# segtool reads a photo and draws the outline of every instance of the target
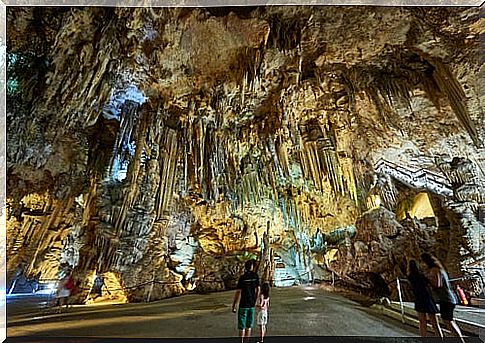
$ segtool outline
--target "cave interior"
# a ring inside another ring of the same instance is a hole
[[[485,20],[474,7],[256,6],[208,8],[11,7],[7,8],[7,208],[7,280],[10,288],[16,279],[56,282],[69,267],[82,287],[77,299],[81,304],[93,301],[89,296],[97,275],[102,275],[111,292],[96,300],[127,302],[152,301],[192,292],[203,293],[234,289],[246,259],[256,259],[259,277],[277,287],[331,282],[377,296],[397,297],[394,279],[406,277],[408,260],[428,251],[440,258],[452,278],[466,275],[485,266],[485,118],[483,110],[485,70],[479,47],[485,31]],[[463,288],[475,296],[480,285],[474,279],[463,281]]]

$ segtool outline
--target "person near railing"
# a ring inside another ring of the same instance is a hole
[[[58,287],[56,298],[56,305],[59,305],[58,311],[60,312],[63,306],[65,305],[66,309],[69,307],[69,299],[72,293],[76,286],[76,284],[72,275],[72,271],[69,267],[65,272],[65,276],[60,280]]]
[[[411,259],[409,262],[408,271],[408,280],[411,286],[415,299],[415,310],[418,314],[420,336],[427,337],[427,321],[429,320],[436,336],[443,337],[441,329],[439,325],[437,317],[438,309],[433,299],[430,282],[423,273],[421,273],[415,260]]]
[[[440,261],[435,257],[427,253],[423,253],[421,256],[422,261],[428,266],[429,270],[428,277],[435,292],[439,300],[441,318],[450,331],[460,337],[463,343],[465,343],[461,331],[453,317],[455,307],[458,302],[456,296],[452,290],[448,275]]]

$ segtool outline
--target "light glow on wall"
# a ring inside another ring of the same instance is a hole
[[[429,200],[428,194],[424,192],[417,194],[413,197],[403,200],[399,205],[396,211],[396,216],[398,220],[404,220],[406,217],[406,213],[412,218],[421,219],[426,218],[435,217],[433,209]]]
[[[379,208],[382,202],[381,198],[379,194],[370,194],[367,199],[367,206],[368,210]]]
[[[416,217],[414,218],[421,219],[430,217],[434,217],[435,215],[428,197],[427,193],[419,193],[414,197],[414,201],[409,213],[412,217]]]

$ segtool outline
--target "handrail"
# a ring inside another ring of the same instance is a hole
[[[387,160],[380,158],[374,165],[374,169],[378,172],[382,172],[387,173],[381,169],[389,168],[397,173],[399,173],[405,177],[411,179],[408,181],[400,179],[400,181],[405,183],[420,182],[424,184],[422,187],[429,190],[439,193],[444,193],[448,195],[452,195],[452,190],[451,185],[446,177],[430,170],[425,168],[421,168],[413,170],[408,167],[403,166]],[[438,189],[439,190],[433,190],[433,183],[437,188],[442,188],[442,192]],[[395,178],[399,180],[399,176],[391,175]]]
[[[120,290],[133,289],[150,284],[154,283],[163,284],[177,284],[180,282],[172,281],[164,281],[154,280],[150,280],[133,286],[129,286],[122,288],[117,288],[109,290],[111,291],[116,291]],[[58,282],[62,279],[43,279],[46,280]],[[90,288],[78,287],[79,290],[90,290],[93,288]],[[39,282],[39,284],[43,282],[42,278]],[[107,288],[105,283],[104,286]]]
[[[466,266],[461,268],[468,270],[484,271],[485,271],[485,268],[483,267],[470,267]]]
[[[449,281],[451,282],[462,281],[472,279],[481,279],[481,276],[479,275],[466,275],[468,276],[464,276],[455,278],[450,278]],[[409,283],[409,280],[405,278],[398,278],[398,280],[403,281]],[[392,281],[391,284],[395,282],[396,281]]]
[[[479,275],[468,275],[460,277],[454,278],[449,279],[450,283],[453,283],[457,281],[462,281],[471,279],[475,279],[480,280],[482,285],[482,289],[481,293],[485,293],[485,283],[481,275],[477,274]],[[403,281],[409,284],[409,280],[405,278],[396,278],[396,280],[395,281],[391,281],[391,284],[395,282],[397,283],[399,298],[401,306],[402,317],[404,315],[403,313],[404,309],[401,297],[401,281]]]
[[[38,281],[39,283],[43,283],[56,282],[60,281],[62,279],[56,278],[40,278]]]
[[[375,165],[376,170],[380,168],[383,164],[391,167],[397,170],[404,170],[406,175],[412,176],[415,180],[418,176],[420,177],[423,175],[427,176],[428,175],[434,176],[435,179],[444,180],[442,181],[435,180],[443,185],[450,187],[451,186],[446,177],[442,175],[425,168],[420,168],[415,170],[395,163],[381,158]],[[417,175],[420,171],[422,173],[416,176]]]
[[[394,162],[387,160],[383,158],[381,158],[374,164],[376,170],[381,164],[386,164],[391,166],[395,168],[396,169],[403,169],[409,172],[415,174],[422,171],[424,175],[430,174],[446,181],[448,181],[448,180],[445,175],[439,174],[431,170],[425,168],[421,168],[414,170],[408,167],[397,164]],[[450,185],[449,183],[445,184],[445,183],[442,184],[446,185]]]
[[[400,283],[400,279],[398,277],[396,280],[397,284],[399,300],[400,301],[401,313],[401,317],[402,323],[405,323],[404,313],[404,308],[401,289]]]
[[[453,278],[449,279],[450,282],[461,281],[472,279],[481,279],[481,276],[479,275],[468,275],[470,276],[466,276],[455,278]]]
[[[171,285],[178,284],[180,281],[168,281],[154,280],[150,280],[139,284],[122,288],[112,289],[110,290],[113,291],[131,289],[135,289],[139,287],[155,283],[163,285]],[[315,269],[311,269],[313,270],[306,271],[300,274],[296,277],[290,275],[285,278],[277,278],[279,279],[274,278],[267,280],[272,282],[279,281],[299,280],[301,277],[311,273]],[[451,282],[461,281],[471,279],[479,279],[483,281],[481,275],[475,274],[470,275],[466,275],[461,277],[448,279]],[[409,280],[406,278],[396,278],[396,280],[391,281],[391,283],[397,282],[399,286],[401,282],[409,283]],[[39,279],[39,283],[45,282],[44,280],[54,281],[58,282],[62,279]],[[84,290],[91,290],[86,288],[81,288],[81,287],[77,289]],[[483,268],[469,268],[472,269],[476,269],[483,270]]]
[[[145,282],[131,286],[129,286],[122,288],[110,289],[110,291],[118,291],[122,290],[135,289],[144,286],[152,284],[169,285],[174,285],[179,284],[179,281],[166,281],[154,280],[150,280]],[[296,278],[292,276],[286,277],[288,278],[282,278],[276,279],[274,278],[267,281],[274,282],[281,281],[298,280],[303,276],[311,273],[311,270],[298,275]],[[90,288],[78,287],[78,290],[90,290],[93,288]],[[45,279],[44,280],[54,281],[58,282],[62,279]],[[38,283],[42,282],[44,281],[38,281],[40,282]]]

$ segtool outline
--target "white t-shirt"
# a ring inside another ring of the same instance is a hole
[[[260,306],[259,310],[263,312],[267,312],[269,305],[269,296],[268,298],[264,298],[264,296],[261,296]]]

